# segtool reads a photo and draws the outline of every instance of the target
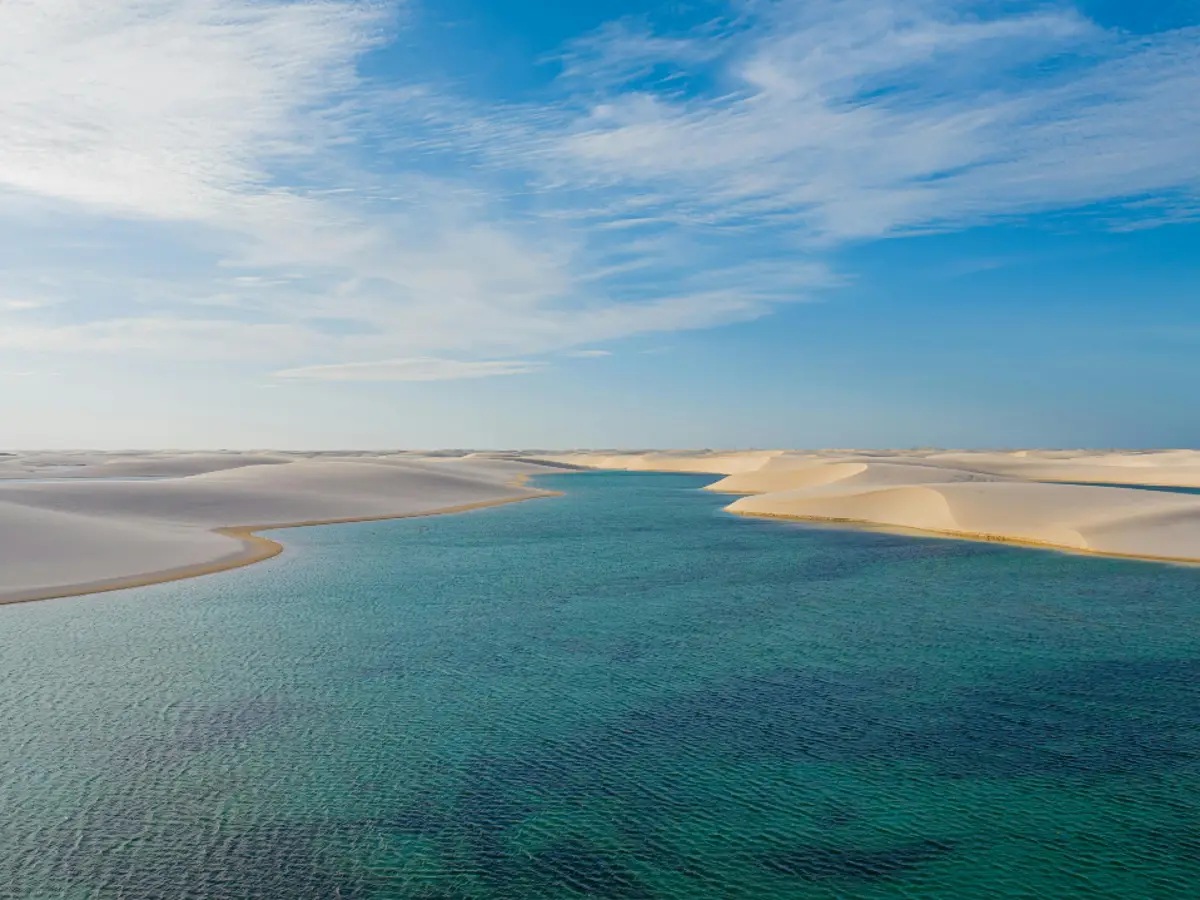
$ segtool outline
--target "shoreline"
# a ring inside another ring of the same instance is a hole
[[[1038,549],[1073,555],[1162,563],[1188,567],[1200,567],[1200,558],[1194,558],[1117,552],[1076,547],[1048,542],[987,533],[926,529],[880,523],[862,519],[749,512],[725,508],[726,513],[747,518],[780,520],[801,523],[838,525],[912,537],[920,537],[1012,545],[1029,549]]]
[[[562,496],[562,492],[533,489],[539,492],[527,495],[470,503],[418,512],[255,525],[223,526],[208,531],[240,541],[243,549],[212,561],[159,571],[30,591],[0,598],[0,606],[102,594],[192,579],[247,567],[280,556],[286,549],[284,544],[261,535],[256,532],[334,525],[387,521],[455,514],[533,500]],[[522,488],[528,476],[522,476],[510,483],[511,487]]]
[[[197,578],[246,567],[278,557],[287,549],[283,543],[259,532],[331,525],[361,523],[454,514],[559,495],[563,492],[528,487],[527,483],[535,473],[523,473],[509,479],[505,485],[522,494],[496,499],[465,503],[420,511],[335,518],[320,518],[251,525],[214,525],[211,519],[196,530],[236,540],[240,546],[218,557],[204,562],[128,575],[13,592],[0,598],[0,606],[101,594]],[[907,536],[992,543],[1092,557],[1104,557],[1192,567],[1200,565],[1200,556],[1178,556],[1103,550],[980,531],[943,530],[889,524],[868,519],[773,512],[746,511],[725,506],[723,511],[748,518],[771,519],[816,525],[841,526]],[[714,485],[726,476],[720,471],[650,467],[642,469],[616,469],[591,466],[554,466],[558,474],[625,472],[629,474],[682,474],[711,477],[717,480],[701,489],[707,492],[728,497],[750,497],[773,493],[769,491],[713,490]],[[1029,483],[1125,488],[1150,487],[1152,482],[1075,482],[1053,481],[1034,478]],[[1170,490],[1180,485],[1153,485]]]
[[[1180,557],[1165,555],[1139,554],[1090,549],[990,533],[926,529],[886,524],[862,519],[749,512],[723,507],[725,513],[746,518],[768,519],[813,524],[837,525],[905,536],[1001,544],[1089,557],[1131,560],[1190,567],[1200,567],[1200,557]],[[709,471],[683,471],[667,469],[618,469],[580,468],[581,472],[609,472],[635,474],[661,474],[710,476],[719,479],[729,477],[721,473]],[[1134,489],[1142,486],[1151,487],[1149,482],[1128,483],[1112,482],[1067,482],[1030,479],[1031,483],[1056,484]],[[709,485],[699,489],[705,492],[724,497],[751,497],[771,492],[750,492],[714,489]],[[1167,484],[1152,487],[1178,488],[1182,486]]]
[[[645,454],[629,456],[629,465],[623,465],[612,455],[594,461],[582,453],[592,471],[614,471],[632,473],[662,472],[709,476],[719,479],[701,488],[706,492],[732,499],[723,511],[746,517],[859,528],[907,536],[994,543],[1094,557],[1132,560],[1182,566],[1200,566],[1200,535],[1190,542],[1162,548],[1165,552],[1133,552],[1157,549],[1152,541],[1124,541],[1130,549],[1095,549],[1080,535],[1084,546],[1012,535],[1003,526],[994,531],[927,528],[901,525],[855,516],[860,510],[846,509],[847,515],[821,515],[787,511],[788,503],[755,504],[771,511],[737,508],[738,500],[787,493],[820,486],[824,483],[771,486],[742,483],[723,488],[722,483],[739,475],[755,476],[756,470],[734,472],[727,466],[692,467],[697,460],[692,454],[681,458],[684,464],[677,468],[659,459],[644,460]],[[986,481],[1014,485],[1033,485],[1104,489],[1129,493],[1133,491],[1200,500],[1200,493],[1191,480],[1156,478],[1153,470],[1139,472],[1135,479],[1130,471],[1104,473],[1105,480],[1085,475],[1050,477],[1043,473],[1022,477],[1020,473],[1002,474],[972,465],[969,458],[964,465],[957,460],[945,467],[951,474],[946,483],[969,479],[955,479],[952,473],[961,472],[989,476]],[[864,493],[895,488],[935,487],[939,483],[920,476],[909,482],[897,475],[904,464],[922,473],[939,466],[908,461],[869,460],[855,457],[844,461],[864,463]],[[798,459],[795,469],[798,474],[839,459],[832,457],[818,461]],[[1139,517],[1136,505],[1126,518],[1134,530]],[[1037,521],[1037,506],[1031,508],[1031,521]],[[881,471],[872,473],[872,465]],[[1190,512],[1195,520],[1197,509]],[[779,473],[785,477],[790,470]]]

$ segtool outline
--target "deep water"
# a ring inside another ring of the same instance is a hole
[[[286,555],[248,570],[125,592],[0,609],[0,897],[91,900],[414,898],[916,898],[934,900],[1200,898],[1200,569],[745,519],[720,512],[727,499],[697,490],[710,479],[683,475],[578,474],[539,479],[567,496],[451,516],[282,531]]]

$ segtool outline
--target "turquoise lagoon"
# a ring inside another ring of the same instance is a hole
[[[130,592],[0,608],[0,897],[204,900],[370,898],[921,898],[925,900],[1200,898],[1200,569],[745,519],[720,512],[727,499],[699,491],[709,479],[688,475],[578,474],[539,479],[567,496],[453,516],[286,531],[286,555],[253,568]]]

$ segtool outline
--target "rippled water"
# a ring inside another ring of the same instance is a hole
[[[704,477],[588,473],[541,479],[569,496],[448,517],[286,531],[287,555],[251,569],[136,591],[0,609],[0,897],[142,900],[280,898],[921,898],[925,900],[1200,898],[1200,569],[749,520],[720,513],[727,499],[698,492]]]

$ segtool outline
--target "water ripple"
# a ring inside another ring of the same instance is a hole
[[[4,899],[202,900],[562,900],[568,898],[947,900],[1200,897],[1200,571],[987,546],[751,521],[725,515],[693,476],[589,475],[546,478],[563,499],[420,522],[371,523],[288,533],[289,555],[258,568],[117,595],[0,609],[0,898]]]

